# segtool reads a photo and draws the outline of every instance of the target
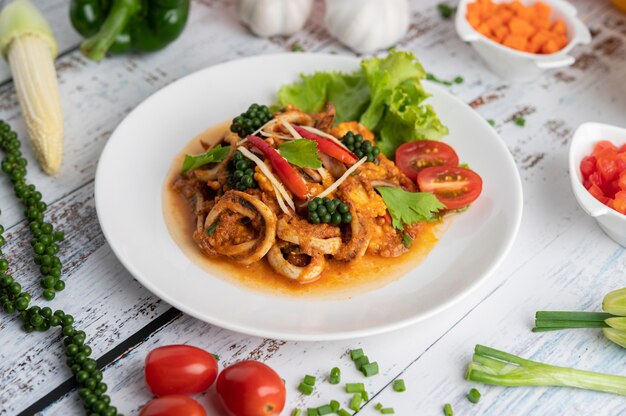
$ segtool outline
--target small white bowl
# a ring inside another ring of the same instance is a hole
[[[626,143],[626,129],[599,123],[584,123],[577,129],[573,137],[569,152],[569,169],[572,188],[575,196],[582,209],[595,219],[602,230],[610,237],[619,244],[626,247],[626,216],[600,202],[587,191],[582,183],[582,175],[580,171],[580,163],[584,157],[591,154],[596,143],[602,140],[607,140],[619,147]]]
[[[502,78],[511,80],[535,79],[543,70],[569,66],[575,62],[575,58],[567,54],[578,44],[588,44],[591,40],[590,32],[583,22],[578,18],[576,8],[564,0],[541,0],[552,7],[552,19],[562,19],[565,23],[567,28],[568,44],[558,52],[551,54],[536,54],[518,51],[500,44],[479,33],[468,22],[466,16],[467,4],[477,0],[460,0],[457,10],[455,24],[458,35],[465,41],[470,43],[482,58],[487,66],[496,74]],[[522,0],[522,4],[529,5],[534,4],[536,0]],[[494,0],[498,3],[502,0]]]

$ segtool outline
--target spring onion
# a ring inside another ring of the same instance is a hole
[[[519,117],[515,119],[515,123],[516,125],[521,127],[525,126],[525,124],[526,120],[524,118],[520,117]]]
[[[319,416],[319,414],[317,408],[307,408],[307,416]]]
[[[367,391],[363,391],[362,393],[361,391],[361,394],[363,401],[367,402],[368,400],[369,402],[369,393],[368,395]]]
[[[330,384],[339,384],[341,380],[341,372],[339,368],[335,367],[331,370],[330,374],[329,379]]]
[[[291,416],[301,416],[302,412],[301,409],[297,408],[296,408],[291,412]]]
[[[351,410],[358,411],[360,410],[360,407],[363,400],[361,395],[359,393],[355,393],[352,398],[350,402],[349,407]]]
[[[472,363],[468,367],[466,378],[473,381],[504,386],[555,386],[572,387],[626,395],[626,377],[567,368],[550,365],[521,358],[511,354],[481,345],[476,345]]]
[[[353,361],[363,356],[364,356],[364,354],[363,349],[359,348],[360,349],[351,350],[350,353],[351,358]]]
[[[314,389],[313,387],[303,382],[301,382],[298,387],[298,389],[301,393],[306,395],[310,395],[313,393]]]
[[[384,406],[380,403],[378,403],[375,405],[375,409],[377,410],[381,410],[383,407]]]
[[[532,332],[540,332],[576,328],[602,328],[603,333],[608,339],[626,349],[626,288],[622,288],[611,292],[605,295],[602,306],[604,312],[572,312],[550,311],[539,311],[536,314],[535,327]]]
[[[468,400],[473,403],[475,404],[478,403],[481,397],[481,393],[478,390],[474,388],[472,388],[467,395]]]
[[[321,416],[330,414],[334,412],[331,406],[327,404],[328,405],[324,405],[317,408],[317,414]]]
[[[363,383],[348,383],[345,385],[345,389],[347,393],[360,393],[365,391],[365,388]]]
[[[395,412],[393,408],[382,408],[384,409],[380,409],[380,413],[383,414],[394,414]]]
[[[303,380],[303,383],[310,386],[315,386],[316,381],[316,377],[311,375],[306,375]]]
[[[335,413],[339,410],[340,406],[340,403],[336,400],[331,400],[330,404],[329,404],[333,412]]]
[[[405,383],[403,379],[398,379],[394,381],[393,386],[393,390],[397,392],[405,392],[406,390],[406,388]]]
[[[354,361],[356,368],[360,371],[362,371],[363,366],[367,364],[369,364],[369,358],[365,355],[360,357],[355,360]]]
[[[379,372],[378,362],[374,362],[363,365],[361,368],[362,373],[366,376],[364,377],[370,377],[378,374]]]
[[[335,413],[339,416],[352,416],[349,412],[343,409],[340,409]]]
[[[446,403],[443,408],[444,414],[446,416],[454,416],[453,410],[450,404],[448,403]]]

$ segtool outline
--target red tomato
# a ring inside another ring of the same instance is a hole
[[[218,365],[213,355],[199,348],[186,345],[170,345],[157,348],[151,351],[146,358],[145,371],[146,382],[152,393],[158,396],[173,394],[193,394],[205,391],[214,383],[218,372]]]
[[[603,183],[607,183],[617,178],[619,174],[617,167],[616,160],[612,158],[601,158],[597,160],[597,168],[601,175]]]
[[[613,201],[612,207],[617,211],[623,214],[626,214],[626,191],[620,191],[615,195],[615,199]]]
[[[618,183],[619,186],[621,191],[626,191],[626,169],[622,171],[619,178]]]
[[[595,184],[592,184],[590,188],[588,188],[588,190],[591,194],[593,196],[605,205],[608,201],[610,199],[605,195],[601,188]]]
[[[420,191],[425,192],[432,192],[449,210],[459,209],[468,205],[478,198],[482,190],[482,180],[480,176],[471,170],[459,167],[445,166],[428,167],[421,170],[417,177],[417,181]]]
[[[146,404],[142,409],[139,416],[206,416],[207,414],[204,408],[195,400],[187,396],[181,395],[170,395],[154,399]]]
[[[593,156],[585,156],[581,162],[580,169],[583,179],[586,179],[595,171],[596,167],[596,158]]]
[[[395,157],[395,161],[399,169],[410,178],[415,178],[420,170],[428,167],[444,165],[449,166],[457,166],[459,163],[459,159],[453,148],[443,142],[428,140],[418,140],[401,145],[396,150]]]
[[[286,396],[286,389],[283,381],[275,371],[265,364],[255,361],[244,361],[229,366],[220,373],[216,385],[217,393],[224,407],[230,416],[262,416],[279,415],[285,406]]]

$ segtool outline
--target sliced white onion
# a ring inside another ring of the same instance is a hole
[[[367,161],[367,156],[365,156],[357,162],[348,169],[347,169],[345,173],[331,185],[322,192],[315,197],[322,198],[328,195],[336,190],[340,185],[344,181],[360,166]]]
[[[274,187],[282,196],[289,207],[295,212],[295,205],[293,201],[281,183],[276,178],[262,160],[252,153],[251,151],[244,147],[239,147],[238,150],[246,157],[253,161],[260,169],[270,181]]]
[[[292,141],[294,140],[294,137],[273,133],[262,131],[261,130],[260,134],[265,137],[275,137],[281,139],[281,140]]]
[[[281,195],[275,186],[272,185],[276,198],[281,209],[286,215],[291,216],[291,212],[287,207]]]
[[[267,127],[276,123],[277,119],[273,118],[270,120],[254,132],[253,131],[252,135],[256,135]]]
[[[297,139],[301,139],[302,137],[294,128],[289,122],[280,118],[279,119],[279,120],[285,127],[293,137]]]

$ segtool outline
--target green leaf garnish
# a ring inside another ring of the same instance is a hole
[[[399,230],[403,230],[405,224],[410,225],[419,222],[433,221],[436,217],[436,213],[441,210],[445,209],[445,205],[440,202],[433,193],[425,192],[409,192],[399,188],[385,187],[377,187],[376,189],[383,199],[388,209],[392,219],[392,225]]]
[[[412,244],[414,240],[410,235],[406,234],[402,234],[402,239],[403,245],[407,248],[409,248]]]
[[[282,143],[278,148],[282,156],[290,163],[300,167],[317,169],[322,166],[322,164],[317,151],[317,145],[314,141],[305,139],[296,139],[298,140],[289,141]]]
[[[230,146],[225,146],[223,147],[219,144],[210,150],[205,153],[198,155],[186,155],[182,166],[181,173],[185,173],[189,171],[210,163],[215,163],[223,161],[229,153],[230,149]]]

